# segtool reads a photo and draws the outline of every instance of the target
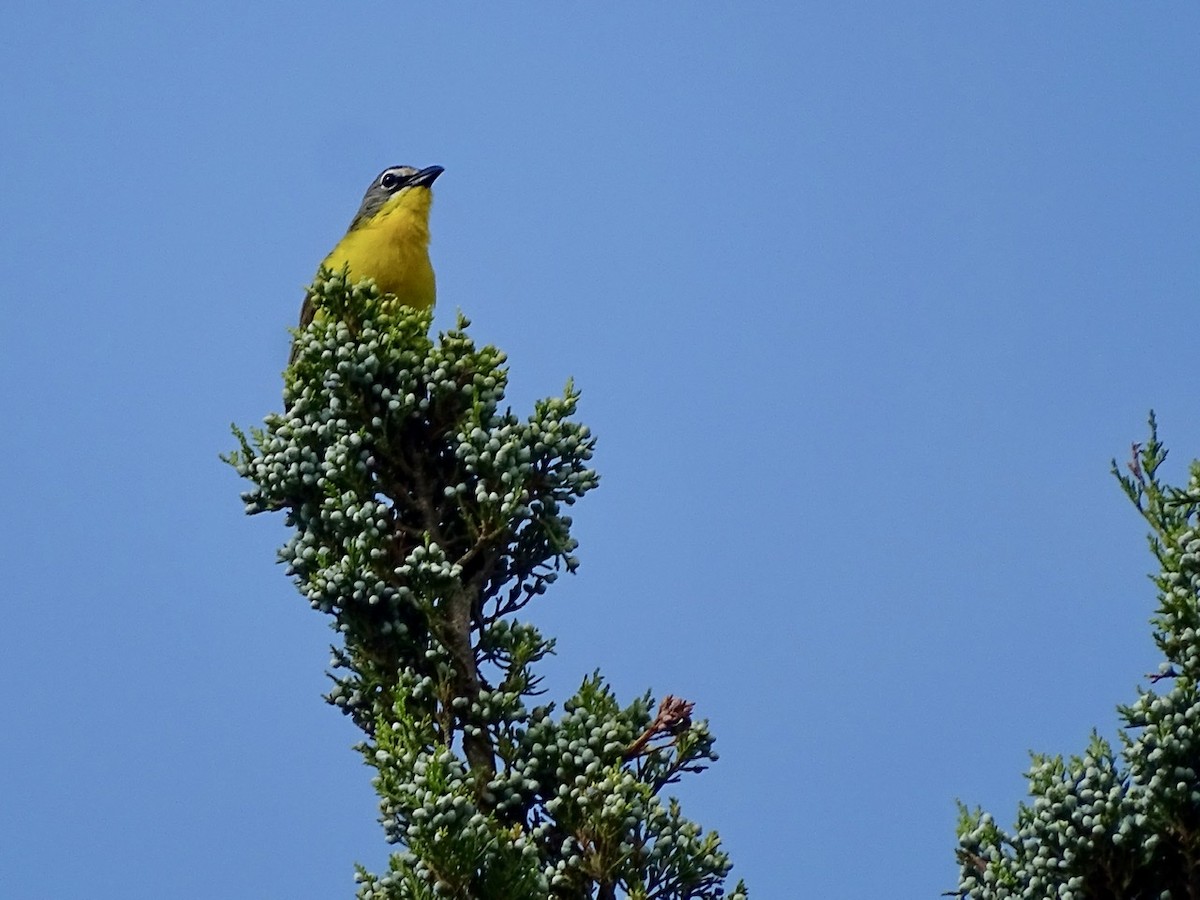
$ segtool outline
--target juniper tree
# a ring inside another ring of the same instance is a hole
[[[990,814],[960,807],[958,858],[961,866],[958,895],[976,900],[1011,898],[1078,900],[1178,900],[1200,897],[1200,699],[1197,688],[1200,671],[1200,461],[1193,462],[1186,487],[1170,486],[1159,479],[1158,470],[1167,456],[1151,414],[1149,440],[1135,447],[1124,472],[1113,462],[1113,473],[1150,527],[1149,542],[1161,570],[1154,580],[1158,590],[1158,608],[1152,619],[1154,639],[1164,659],[1130,705],[1118,706],[1120,751],[1094,732],[1085,753],[1068,758],[1035,754],[1027,776],[1032,802],[1019,806],[1014,833],[1001,829]]]
[[[371,282],[348,285],[345,274],[322,272],[311,292],[322,312],[296,339],[296,360],[285,375],[284,410],[247,435],[235,428],[241,447],[227,459],[253,485],[243,496],[248,514],[282,511],[293,534],[279,553],[300,592],[337,630],[328,699],[364,733],[358,748],[374,775],[385,839],[399,847],[382,875],[357,869],[362,900],[585,898],[725,898],[730,862],[715,832],[703,832],[663,791],[685,774],[700,772],[717,758],[706,722],[692,719],[692,704],[667,695],[656,707],[649,693],[623,705],[597,672],[558,710],[553,702],[534,705],[542,690],[536,665],[553,651],[554,642],[515,615],[578,564],[568,508],[598,484],[590,466],[595,438],[574,417],[579,396],[570,382],[561,396],[543,399],[524,420],[502,407],[507,375],[503,353],[471,342],[464,318],[435,341],[429,337],[430,315],[385,302]],[[727,896],[746,897],[740,881]]]

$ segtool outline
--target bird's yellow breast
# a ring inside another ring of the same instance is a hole
[[[422,310],[433,307],[436,297],[435,277],[428,253],[429,235],[428,221],[432,195],[426,187],[401,191],[369,219],[356,223],[324,260],[323,265],[336,272],[348,264],[351,282],[369,277],[374,278],[381,291],[394,294],[400,303]]]

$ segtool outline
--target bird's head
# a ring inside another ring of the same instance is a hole
[[[388,214],[405,209],[427,217],[432,198],[431,185],[444,170],[440,165],[420,169],[410,166],[395,166],[387,168],[376,177],[367,190],[359,210],[350,226],[351,231],[373,219],[381,213]]]

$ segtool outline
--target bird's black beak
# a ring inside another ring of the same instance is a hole
[[[409,184],[413,186],[418,186],[429,187],[437,178],[444,171],[443,167],[434,165],[423,169],[411,176]]]

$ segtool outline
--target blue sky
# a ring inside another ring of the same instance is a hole
[[[1157,409],[1176,479],[1200,449],[1192,326],[1200,277],[1200,13],[1194,5],[978,3],[475,5],[60,3],[9,7],[0,34],[0,264],[5,272],[0,367],[3,380],[5,699],[0,741],[0,884],[15,898],[287,898],[353,896],[352,862],[382,869],[387,854],[351,726],[319,700],[330,634],[273,562],[283,521],[242,516],[238,479],[216,457],[232,447],[228,423],[254,424],[279,405],[280,375],[305,282],[348,223],[369,180],[387,164],[445,165],[432,216],[441,326],[462,308],[478,338],[510,353],[513,406],[524,411],[573,375],[583,392],[581,416],[598,434],[602,487],[577,509],[583,567],[528,614],[561,643],[548,677],[558,698],[599,666],[627,699],[647,688],[692,698],[717,733],[720,764],[682,789],[686,812],[721,834],[755,897],[933,897],[954,886],[954,798],[982,804],[1011,822],[1030,751],[1078,752],[1157,661],[1146,623],[1154,602],[1141,523],[1106,472]]]

